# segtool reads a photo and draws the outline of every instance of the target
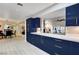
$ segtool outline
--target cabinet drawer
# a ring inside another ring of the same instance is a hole
[[[64,53],[63,47],[59,46],[60,45],[55,45],[54,51],[55,55],[63,55]]]
[[[59,39],[60,40],[56,40],[55,43],[61,46],[66,47],[64,46],[69,47],[79,48],[79,43],[70,41],[63,40]]]
[[[55,39],[56,42],[58,42],[62,43],[64,41],[61,39]]]
[[[63,47],[59,45],[55,44],[54,47],[59,49],[63,49]]]
[[[70,50],[71,49],[67,47],[63,47],[59,45],[55,45],[55,49],[54,50],[55,54],[59,55],[57,54],[62,55],[71,55],[72,54]]]
[[[50,54],[54,55],[54,47],[55,39],[50,37],[42,36],[42,42],[43,50]]]
[[[61,46],[70,46],[71,45],[71,41],[64,40],[60,39],[56,39],[55,42],[55,44],[57,44]]]
[[[62,40],[62,42],[58,41],[56,41],[55,48],[56,46],[55,51],[56,52],[57,52],[63,55],[63,54],[68,55],[79,55],[79,43],[75,42]]]
[[[54,38],[42,36],[42,39],[44,43],[44,45],[50,48],[54,46],[55,42],[55,39]]]
[[[37,39],[40,39],[41,37],[42,36],[38,35],[33,34],[33,37]]]

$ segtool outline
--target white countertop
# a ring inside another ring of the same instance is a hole
[[[49,37],[58,38],[64,40],[72,41],[77,42],[79,42],[79,35],[77,34],[73,34],[61,35],[48,33],[42,33],[32,32],[31,34],[41,35],[44,36]]]

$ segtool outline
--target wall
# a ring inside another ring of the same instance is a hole
[[[66,34],[79,34],[79,26],[69,26],[71,27],[66,27]]]
[[[52,26],[65,26],[65,18],[66,14],[64,13],[66,13],[66,9],[64,8],[57,10],[48,14],[47,16],[46,14],[46,19],[44,19],[48,21],[51,22]],[[56,21],[58,20],[62,20],[60,19],[64,19],[64,21]]]

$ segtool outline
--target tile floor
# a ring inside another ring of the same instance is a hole
[[[18,38],[12,38],[4,39],[0,39],[0,55],[49,55],[49,54],[45,52],[34,46],[29,43],[24,41],[25,39],[21,37],[16,37]]]

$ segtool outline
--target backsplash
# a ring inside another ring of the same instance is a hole
[[[79,26],[69,26],[71,27],[66,27],[66,34],[79,34]]]

